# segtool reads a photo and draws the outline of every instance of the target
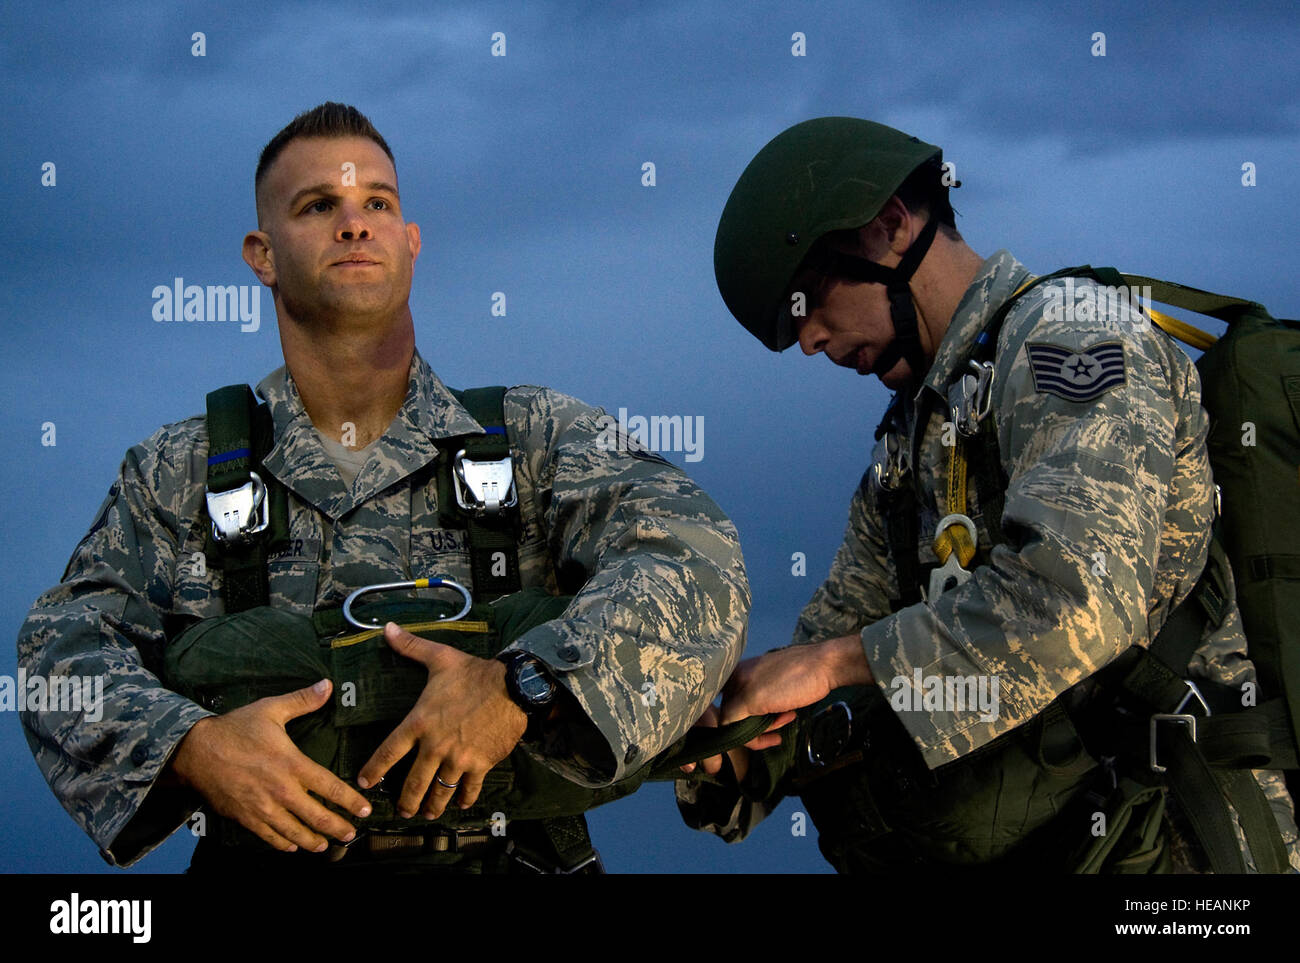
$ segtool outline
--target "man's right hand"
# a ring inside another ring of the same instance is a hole
[[[232,818],[278,850],[290,852],[299,848],[322,853],[329,845],[322,833],[346,843],[356,836],[352,825],[311,796],[311,792],[362,818],[370,813],[370,805],[352,787],[299,751],[285,731],[287,722],[324,706],[331,692],[328,679],[280,696],[264,698],[220,716],[204,718],[194,725],[180,742],[167,765],[181,782],[197,791],[220,814]]]

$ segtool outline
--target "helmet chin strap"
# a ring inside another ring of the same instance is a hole
[[[903,256],[899,264],[892,268],[852,255],[836,252],[828,253],[817,267],[825,274],[862,282],[886,284],[895,336],[872,367],[872,373],[883,378],[902,358],[908,361],[914,381],[922,378],[929,366],[919,335],[919,328],[909,282],[931,245],[938,226],[938,220],[932,215]]]

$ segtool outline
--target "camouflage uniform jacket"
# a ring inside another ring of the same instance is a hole
[[[1069,310],[1062,280],[1039,284],[1014,303],[1001,328],[996,349],[990,415],[995,419],[1003,470],[1009,480],[1000,523],[1008,541],[994,548],[974,484],[967,485],[967,514],[977,528],[979,548],[969,582],[891,614],[890,601],[900,596],[882,516],[866,475],[851,501],[847,531],[826,580],[799,616],[793,640],[796,645],[860,632],[871,673],[887,698],[921,677],[980,677],[998,682],[998,711],[922,709],[921,693],[905,693],[910,710],[897,713],[931,769],[951,762],[1034,718],[1062,692],[1098,671],[1134,643],[1147,644],[1194,585],[1207,559],[1214,500],[1198,371],[1179,345],[1126,304],[1108,301],[1091,281],[1071,279],[1075,301],[1090,300],[1102,310]],[[919,392],[893,405],[893,432],[910,462],[918,497],[921,564],[939,564],[931,543],[940,519],[956,510],[947,504],[950,422],[947,387],[962,375],[977,336],[1000,306],[1032,276],[1009,252],[999,251],[984,262],[959,304]],[[1203,640],[1189,667],[1191,674],[1235,686],[1255,679],[1235,604],[1220,629]],[[694,791],[683,783],[678,789],[688,821],[732,839],[742,837],[772,805],[741,806],[719,819],[689,812]],[[922,394],[934,394],[925,424],[915,423]],[[875,463],[886,460],[887,436],[872,453]],[[1064,368],[1082,362],[1079,376]]]
[[[736,530],[714,502],[679,469],[631,444],[612,444],[611,419],[592,407],[545,388],[525,386],[507,392],[504,409],[524,523],[518,550],[522,582],[558,592],[557,580],[581,587],[564,618],[536,627],[514,643],[545,661],[587,716],[544,735],[546,756],[553,767],[584,785],[604,785],[628,775],[677,738],[701,714],[741,656],[750,597]],[[19,662],[30,673],[105,676],[103,719],[90,723],[82,713],[30,712],[22,719],[37,762],[55,794],[111,864],[129,864],[160,843],[195,810],[197,796],[153,785],[179,741],[196,721],[213,713],[162,686],[157,675],[165,645],[193,621],[222,614],[219,570],[203,563],[207,434],[204,417],[168,425],[129,452],[94,525],[77,548],[59,585],[39,597],[18,638]],[[435,463],[441,438],[482,430],[416,353],[406,401],[349,489],[324,451],[286,368],[278,369],[257,387],[272,409],[275,444],[264,465],[289,491],[290,546],[269,561],[271,604],[308,615],[315,607],[339,604],[350,590],[368,584],[437,575],[472,585],[466,533],[439,527]]]

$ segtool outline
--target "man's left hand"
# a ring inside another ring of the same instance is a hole
[[[779,714],[814,704],[840,686],[872,683],[873,679],[858,635],[852,635],[806,645],[796,645],[771,651],[761,656],[743,661],[737,668],[723,690],[721,721],[723,725],[752,716],[770,713]]]
[[[504,663],[478,658],[446,645],[415,636],[390,622],[385,627],[385,640],[398,653],[426,665],[430,678],[415,706],[373,754],[359,774],[358,783],[365,789],[377,783],[395,764],[418,745],[418,752],[399,798],[398,811],[404,819],[421,809],[427,819],[439,818],[458,791],[460,808],[471,807],[480,793],[486,773],[512,751],[527,729],[527,717],[506,693]]]

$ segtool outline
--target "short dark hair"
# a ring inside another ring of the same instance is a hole
[[[949,186],[944,183],[944,170],[939,156],[935,155],[914,169],[894,193],[913,215],[925,209],[938,221],[940,229],[953,240],[959,238],[955,223],[955,213],[949,201]]]
[[[364,137],[371,139],[382,149],[396,168],[393,153],[384,139],[366,116],[353,106],[334,102],[327,102],[300,114],[274,136],[261,152],[255,175],[255,190],[260,186],[267,170],[290,142],[299,138],[321,137],[325,138]]]

